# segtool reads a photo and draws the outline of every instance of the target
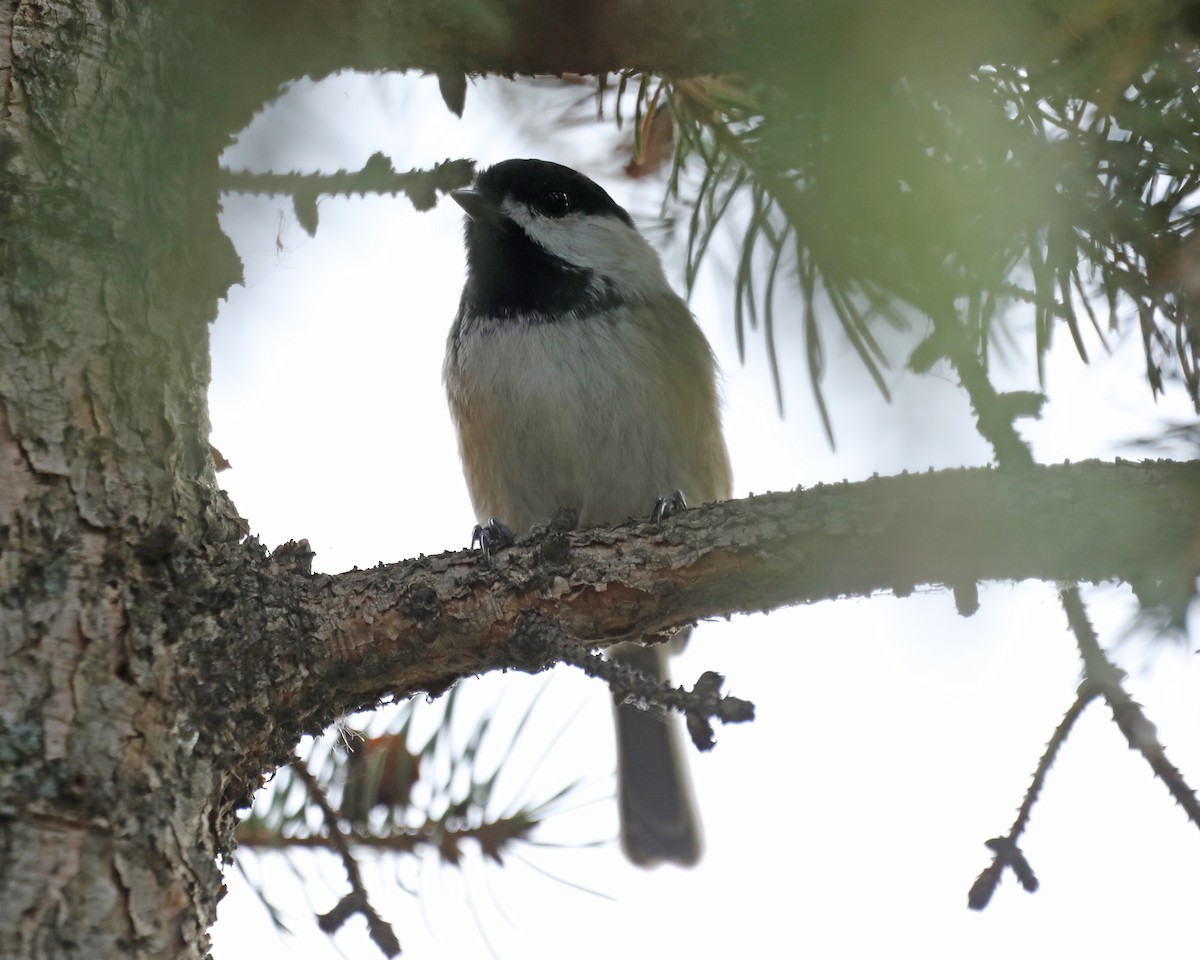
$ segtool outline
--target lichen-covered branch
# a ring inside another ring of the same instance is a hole
[[[352,709],[391,695],[440,690],[461,676],[516,665],[509,643],[519,617],[528,610],[549,616],[582,645],[600,645],[652,635],[707,617],[887,591],[906,596],[918,585],[939,584],[960,589],[985,580],[1180,581],[1179,570],[1200,571],[1195,539],[1200,528],[1200,463],[1159,462],[1076,463],[1014,471],[975,469],[873,479],[711,505],[689,511],[659,528],[640,522],[574,532],[546,531],[500,551],[487,564],[469,550],[308,579],[302,610],[325,657],[321,670],[290,692],[288,697],[338,699],[337,709]]]

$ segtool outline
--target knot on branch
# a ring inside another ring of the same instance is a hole
[[[526,612],[519,617],[509,642],[509,649],[515,669],[532,674],[543,672],[562,660],[567,660],[572,646],[559,625],[545,617],[531,612]]]

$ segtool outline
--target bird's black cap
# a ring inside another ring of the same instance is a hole
[[[587,215],[611,216],[633,225],[630,216],[603,188],[582,173],[557,163],[535,159],[512,159],[495,164],[478,174],[473,190],[454,191],[452,195],[473,219],[485,217],[498,210],[505,197],[523,203],[543,215],[556,217],[575,212]]]

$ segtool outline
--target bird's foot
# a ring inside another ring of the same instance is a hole
[[[670,517],[687,509],[687,505],[682,491],[676,490],[672,494],[660,497],[655,501],[650,518],[655,525],[661,527],[662,522]]]
[[[485,525],[476,525],[473,529],[471,541],[471,549],[478,545],[485,559],[489,559],[493,552],[511,544],[515,541],[515,536],[512,530],[505,524],[495,518],[490,518]]]

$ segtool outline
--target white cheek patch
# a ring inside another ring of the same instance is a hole
[[[573,265],[590,270],[615,282],[619,288],[633,294],[660,294],[668,286],[657,253],[637,230],[616,217],[572,213],[560,218],[546,217],[532,213],[527,205],[507,199],[502,204],[503,213],[519,226],[535,242],[549,253]]]

